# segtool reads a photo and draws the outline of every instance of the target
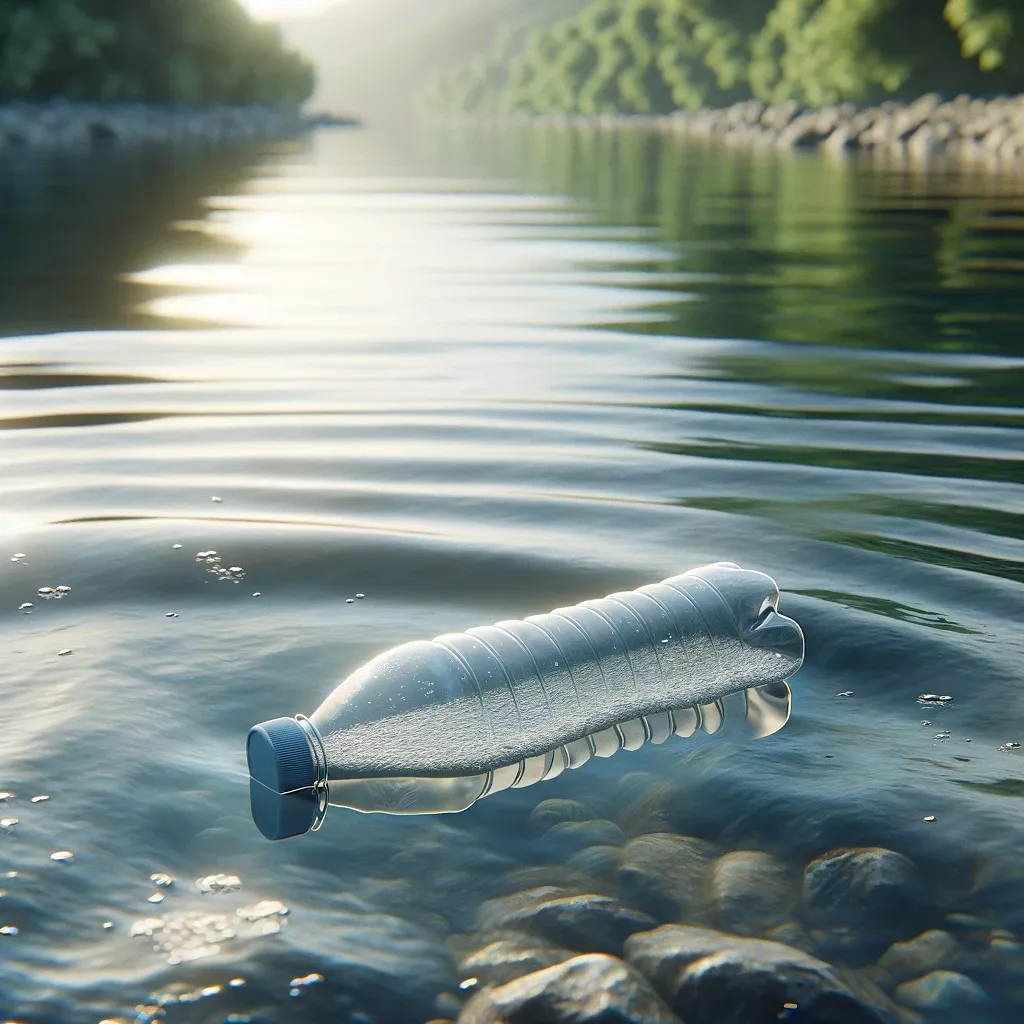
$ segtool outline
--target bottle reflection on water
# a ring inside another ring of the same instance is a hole
[[[778,731],[789,719],[791,696],[785,680],[801,666],[805,646],[799,625],[777,611],[779,591],[771,577],[728,563],[716,563],[652,585],[539,615],[400,646],[375,658],[342,682],[311,717],[279,718],[252,728],[247,745],[253,818],[261,832],[270,839],[288,838],[320,827],[329,804],[366,812],[417,814],[458,812],[491,795],[549,780],[592,759],[698,733],[714,734],[725,728],[758,738]]]

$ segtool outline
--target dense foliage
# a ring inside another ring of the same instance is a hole
[[[427,101],[434,109],[488,113],[653,113],[727,103],[751,97],[774,102],[790,100],[815,105],[929,91],[989,93],[1024,90],[1024,0],[592,0],[582,12],[548,29],[534,31],[523,45],[513,45],[509,36],[499,34],[491,50],[465,65],[437,76],[429,87]]]
[[[0,98],[42,99],[59,96],[77,99],[299,104],[311,94],[314,84],[314,69],[304,58],[284,46],[277,26],[254,22],[234,0],[0,0]]]

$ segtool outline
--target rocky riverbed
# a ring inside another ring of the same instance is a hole
[[[605,115],[594,117],[544,117],[527,119],[561,124],[584,123],[611,130],[632,127],[646,127],[695,139],[710,140],[734,146],[773,150],[816,149],[832,154],[867,153],[884,160],[922,164],[941,160],[999,169],[1024,170],[1024,96],[977,99],[964,95],[948,100],[931,93],[909,103],[889,101],[862,109],[850,102],[810,110],[794,102],[772,105],[757,101],[742,102],[726,108],[680,111],[663,116]]]
[[[84,103],[55,100],[46,102],[15,102],[0,104],[0,153],[8,151],[138,144],[201,142],[213,143],[288,138],[319,127],[357,124],[355,120],[327,115],[306,116],[294,109],[255,105],[216,105],[202,106],[132,103]]]
[[[827,1024],[916,1024],[954,1020],[994,1021],[1007,1000],[1024,999],[1024,942],[999,919],[999,895],[984,874],[965,882],[951,902],[912,860],[898,852],[874,847],[829,849],[801,866],[761,850],[724,848],[706,839],[661,830],[626,836],[615,822],[595,817],[597,810],[575,800],[545,800],[536,807],[531,822],[565,854],[564,864],[513,872],[505,881],[509,893],[483,901],[476,909],[472,930],[450,936],[447,943],[457,963],[458,991],[439,996],[437,1009],[461,1024],[628,1022],[639,1024],[770,1024],[782,1019]]]

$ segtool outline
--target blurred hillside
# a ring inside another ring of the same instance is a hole
[[[423,83],[433,71],[458,64],[489,47],[501,28],[521,43],[530,28],[548,26],[585,8],[587,0],[349,0],[320,15],[284,24],[286,40],[317,63],[319,83],[313,104],[335,111],[351,112],[375,121],[407,115],[415,108]]]
[[[57,97],[79,100],[182,102],[191,104],[250,103],[297,106],[312,93],[315,77],[311,63],[284,45],[279,27],[252,20],[234,0],[56,0],[0,0],[0,100],[45,100]]]
[[[931,92],[985,95],[1024,91],[1024,0],[590,0],[582,10],[552,26],[529,33],[524,42],[498,33],[487,50],[439,75],[431,87],[431,107],[444,112],[512,113],[659,113],[723,105],[753,98],[772,103],[792,101],[817,107],[847,100],[876,102],[888,96],[905,97]]]

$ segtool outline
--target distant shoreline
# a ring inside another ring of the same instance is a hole
[[[870,153],[888,163],[923,165],[939,160],[991,169],[1024,171],[1024,95],[983,99],[961,96],[948,101],[933,93],[911,102],[886,101],[877,106],[859,108],[851,102],[813,109],[790,103],[772,105],[750,100],[722,108],[709,108],[658,115],[527,115],[455,117],[447,120],[460,122],[577,125],[612,131],[641,127],[686,138],[760,151],[818,150],[832,155]]]
[[[217,143],[287,139],[324,127],[358,127],[361,123],[357,119],[328,114],[305,115],[296,109],[259,105],[185,105],[181,104],[80,102],[56,99],[36,102],[17,101],[0,102],[0,158],[9,153],[95,148],[139,144]]]

